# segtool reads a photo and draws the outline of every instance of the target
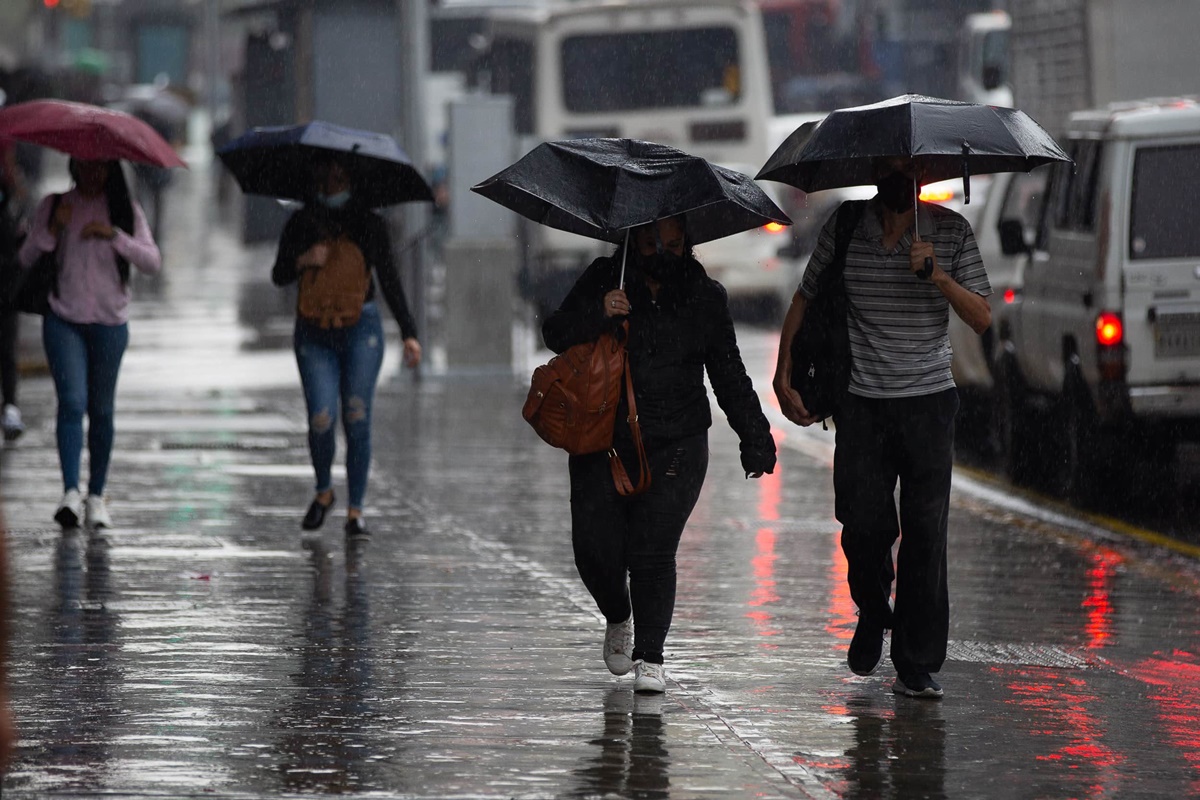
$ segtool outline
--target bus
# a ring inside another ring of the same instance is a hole
[[[762,18],[758,4],[744,0],[591,0],[546,8],[496,10],[488,19],[486,55],[473,66],[468,82],[513,98],[515,123],[522,153],[545,141],[587,137],[621,137],[659,142],[753,176],[784,137],[811,116],[776,117]],[[702,245],[696,252],[709,274],[723,284],[732,298],[763,299],[780,309],[796,286],[794,271],[778,253],[791,240],[786,228],[771,226]],[[612,246],[529,223],[520,223],[523,248],[522,289],[540,316],[554,309],[589,260]],[[767,182],[762,188],[778,198],[780,186]]]

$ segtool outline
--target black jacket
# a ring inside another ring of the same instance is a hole
[[[314,204],[307,205],[289,218],[280,239],[276,260],[272,270],[272,282],[282,287],[298,280],[300,272],[296,259],[318,241],[344,233],[357,244],[369,269],[377,276],[382,293],[398,324],[403,338],[417,338],[415,322],[408,307],[402,285],[392,257],[391,242],[385,220],[370,210],[352,203],[343,209],[333,210]],[[375,295],[374,279],[365,300],[372,300]]]
[[[699,263],[689,258],[683,279],[660,289],[657,304],[632,263],[626,273],[626,291],[631,307],[628,352],[641,429],[648,442],[676,439],[703,432],[712,426],[712,415],[703,376],[706,368],[719,404],[740,439],[741,463],[746,472],[772,472],[776,459],[775,445],[757,395],[742,362],[724,288],[708,277]],[[619,284],[620,260],[606,257],[595,260],[578,280],[561,305],[542,325],[545,344],[558,354],[575,345],[595,340],[605,331],[619,327],[623,317],[605,317],[602,297]],[[623,394],[615,435],[620,439],[629,437]]]

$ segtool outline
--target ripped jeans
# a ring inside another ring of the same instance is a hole
[[[615,489],[606,452],[570,457],[572,538],[576,568],[608,624],[616,624],[633,615],[635,639],[633,658],[662,664],[664,645],[672,619],[676,593],[676,553],[685,525],[698,499],[706,474],[709,456],[707,432],[680,439],[646,443],[652,485],[644,494],[622,498]],[[622,458],[632,480],[637,481],[637,463],[631,452],[622,452]]]
[[[374,301],[363,305],[362,316],[354,326],[340,329],[324,329],[298,319],[295,326],[294,345],[308,413],[308,442],[316,479],[316,492],[332,489],[332,465],[336,451],[336,430],[340,399],[343,427],[347,442],[347,470],[348,507],[362,509],[371,460],[371,413],[374,394],[384,355],[384,338],[380,313]]]

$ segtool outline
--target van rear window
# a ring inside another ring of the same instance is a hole
[[[1200,227],[1195,216],[1200,206],[1200,145],[1140,147],[1135,158],[1130,229],[1130,258],[1137,259],[1182,258],[1200,257]]]
[[[740,59],[736,32],[732,28],[713,27],[571,36],[563,40],[561,48],[563,76],[564,107],[574,114],[664,108],[723,107],[735,103],[741,95]]]

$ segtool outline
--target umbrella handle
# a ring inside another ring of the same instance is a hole
[[[919,231],[919,197],[920,191],[919,180],[914,179],[913,187],[914,197],[914,234],[913,241],[917,242],[921,241]],[[922,270],[917,275],[921,278],[927,280],[931,278],[933,269],[933,259],[930,257],[925,257]]]
[[[629,238],[629,231],[627,228],[622,254],[622,262],[618,288],[619,289],[623,290],[624,285],[626,264],[628,252]]]

